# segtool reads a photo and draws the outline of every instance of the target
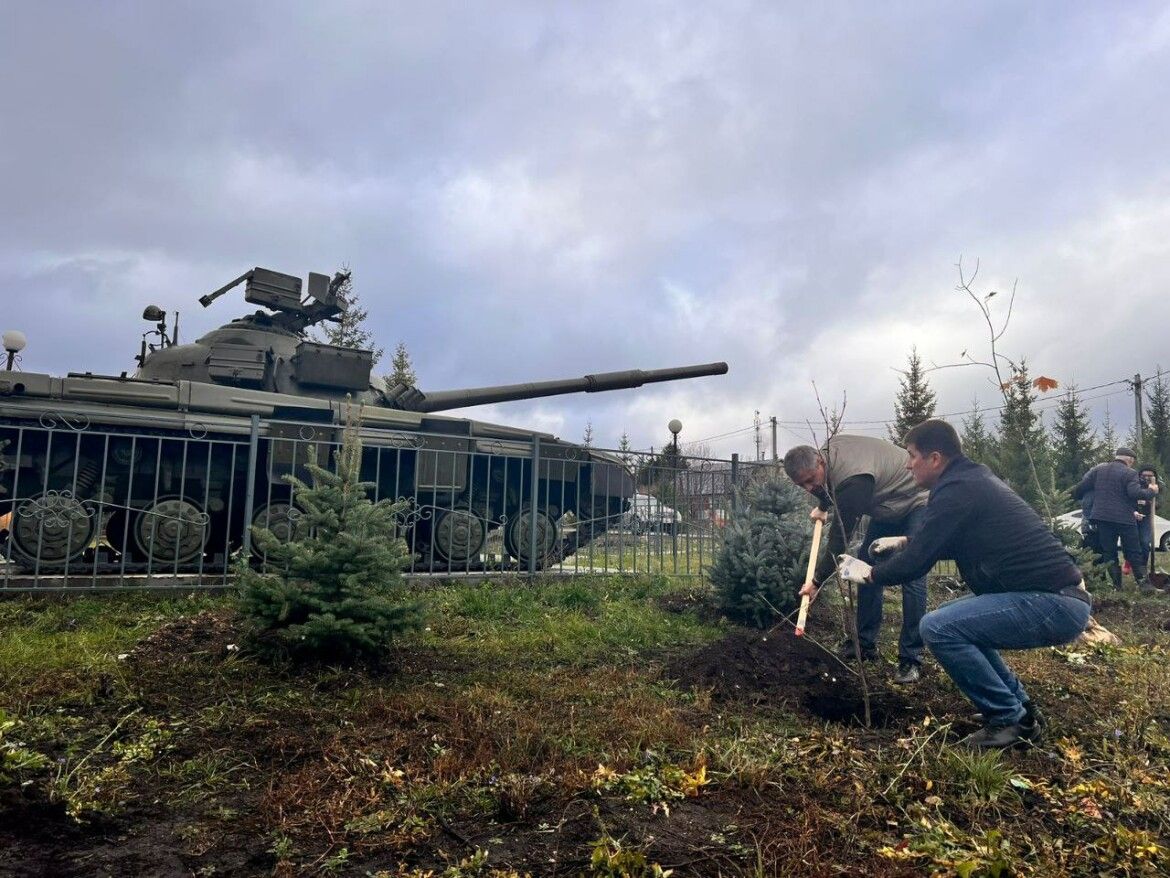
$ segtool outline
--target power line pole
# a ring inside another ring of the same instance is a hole
[[[777,441],[777,416],[771,416],[771,426],[772,456],[773,463],[778,460]]]
[[[1135,436],[1139,445],[1142,443],[1143,439],[1144,420],[1143,416],[1142,399],[1142,379],[1140,373],[1136,373],[1133,380],[1134,401],[1135,411],[1134,421],[1135,427]]]
[[[761,426],[760,411],[755,409],[754,416],[754,421],[756,454],[755,459],[758,461],[763,459],[761,435]]]

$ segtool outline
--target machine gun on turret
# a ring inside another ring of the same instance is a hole
[[[332,280],[323,274],[310,272],[308,279],[308,299],[302,299],[302,283],[301,278],[266,269],[256,267],[216,290],[200,298],[200,304],[206,308],[216,299],[245,281],[245,301],[278,312],[271,317],[271,324],[300,335],[308,327],[327,320],[338,322],[349,306],[341,291],[351,272],[336,272]]]

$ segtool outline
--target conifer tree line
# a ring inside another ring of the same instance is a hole
[[[310,332],[310,338],[316,341],[341,347],[372,351],[375,365],[383,358],[384,348],[375,345],[373,333],[364,326],[368,316],[368,309],[362,305],[359,294],[355,291],[352,272],[344,268],[345,279],[338,289],[338,294],[348,307],[336,320],[328,322]],[[404,342],[398,341],[391,359],[391,371],[383,377],[389,387],[399,384],[414,387],[417,383],[417,375],[408,350]]]
[[[1170,476],[1170,383],[1159,366],[1155,379],[1144,383],[1144,429],[1140,439],[1133,430],[1127,437],[1119,437],[1108,413],[1099,428],[1095,428],[1086,406],[1074,385],[1064,390],[1048,424],[1036,405],[1039,395],[1030,376],[1027,363],[1023,361],[1005,389],[1005,402],[994,415],[975,406],[959,425],[965,455],[988,466],[1034,507],[1042,510],[1044,494],[1063,512],[1073,505],[1067,493],[1094,464],[1111,459],[1116,448],[1123,443],[1136,450],[1139,464],[1154,466],[1163,476]],[[894,404],[894,419],[889,429],[890,438],[898,443],[911,426],[935,415],[936,400],[916,350],[912,348]],[[1036,478],[1031,472],[1035,462]]]

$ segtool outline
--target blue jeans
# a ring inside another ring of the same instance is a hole
[[[947,603],[922,618],[921,628],[923,639],[933,655],[959,688],[981,712],[989,725],[1010,725],[1022,721],[1025,711],[1022,705],[1029,698],[1018,678],[1006,665],[996,649],[1026,649],[1064,644],[1073,640],[1085,629],[1090,613],[1089,604],[1077,598],[1054,593],[1030,591],[970,595]]]
[[[902,597],[902,625],[899,640],[899,663],[921,664],[924,646],[920,631],[920,623],[926,611],[927,601],[926,575],[901,585]],[[884,590],[882,586],[859,585],[857,600],[857,621],[858,639],[863,651],[875,651],[881,625]],[[913,538],[921,529],[925,514],[925,507],[920,507],[899,520],[888,522],[870,522],[859,558],[872,564],[868,546],[875,538],[891,536],[906,536]]]

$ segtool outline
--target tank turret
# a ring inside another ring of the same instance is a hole
[[[257,389],[277,393],[332,398],[369,391],[373,352],[323,344],[304,337],[308,327],[327,321],[339,321],[349,306],[340,292],[349,275],[340,271],[330,280],[326,275],[310,273],[306,298],[302,298],[302,283],[300,278],[257,267],[198,300],[205,307],[240,283],[246,283],[245,300],[276,312],[256,311],[209,332],[190,345],[170,344],[161,323],[162,344],[142,353],[136,378],[160,381],[188,380],[203,383]]]
[[[313,397],[338,398],[350,394],[366,403],[406,411],[428,413],[499,402],[584,392],[598,392],[639,387],[646,384],[727,373],[727,364],[722,362],[654,370],[629,370],[588,375],[577,378],[426,392],[402,383],[383,390],[371,385],[373,352],[319,343],[304,337],[308,327],[326,321],[339,321],[349,306],[340,291],[349,274],[339,272],[331,280],[323,274],[309,274],[308,298],[303,300],[300,278],[257,267],[198,300],[205,307],[241,283],[245,283],[245,301],[273,310],[275,315],[261,311],[235,320],[186,345],[170,343],[163,322],[154,333],[162,336],[162,344],[143,351],[135,378],[162,381],[185,380]],[[160,320],[163,312],[151,305],[143,315],[150,320]]]

